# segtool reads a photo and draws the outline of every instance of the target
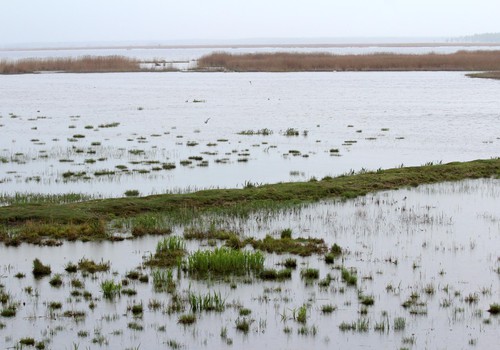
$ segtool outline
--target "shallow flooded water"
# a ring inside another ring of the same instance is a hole
[[[158,236],[113,243],[65,243],[59,247],[36,247],[24,244],[18,248],[0,246],[1,292],[9,295],[18,312],[13,317],[0,317],[0,343],[4,349],[15,346],[21,338],[31,337],[53,349],[122,348],[136,349],[165,348],[211,349],[216,348],[253,349],[260,347],[282,349],[325,348],[388,348],[437,349],[496,348],[500,317],[488,314],[489,305],[500,302],[500,179],[482,179],[422,186],[373,194],[347,201],[327,201],[277,213],[257,213],[246,219],[227,217],[216,220],[220,228],[236,230],[240,235],[261,238],[268,234],[278,236],[283,229],[290,228],[293,236],[323,238],[329,247],[336,242],[344,251],[331,265],[326,263],[322,254],[296,258],[298,264],[290,279],[280,282],[262,280],[252,275],[242,278],[228,276],[222,280],[195,279],[187,273],[173,268],[176,293],[154,291],[152,269],[142,266],[143,260],[155,251]],[[208,293],[220,293],[225,302],[223,310],[195,312],[195,324],[183,325],[177,322],[182,315],[191,313],[188,297],[191,293],[204,295]],[[74,263],[83,258],[110,262],[110,272],[68,273],[64,269],[70,261]],[[34,279],[31,272],[33,259],[38,257],[52,268],[52,275],[61,274],[62,286],[54,287],[49,284],[50,277]],[[136,295],[122,293],[111,301],[103,297],[100,283],[110,279],[118,282],[125,280]],[[265,267],[274,268],[291,255],[265,254]],[[139,266],[140,272],[149,276],[149,282],[140,282],[125,275]],[[319,269],[319,278],[308,280],[300,277],[305,268]],[[342,267],[358,277],[354,285],[347,284],[341,276]],[[188,250],[211,249],[206,242],[189,241]],[[50,309],[50,302],[61,302],[61,309]],[[133,314],[133,306],[143,304],[142,312]],[[175,294],[181,299],[179,308],[173,308]],[[184,227],[176,227],[173,234],[182,235]],[[215,222],[215,218],[206,217],[201,223]],[[249,331],[237,329],[245,321]],[[305,318],[299,318],[300,309],[305,310]],[[84,285],[76,288],[74,280],[78,280]]]
[[[122,196],[126,190],[137,190],[142,194],[191,191],[201,188],[224,187],[241,187],[248,183],[272,183],[282,181],[301,181],[354,171],[452,161],[461,161],[500,156],[500,106],[498,81],[466,78],[463,72],[367,72],[332,73],[161,73],[51,74],[0,76],[0,193],[9,196],[18,193],[60,193],[75,192],[97,197]]]

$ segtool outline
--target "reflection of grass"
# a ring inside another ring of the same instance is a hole
[[[0,227],[0,241],[9,241],[16,232],[25,232],[25,225],[37,226],[41,223],[47,223],[44,236],[71,239],[80,239],[85,236],[94,239],[112,238],[104,233],[104,227],[98,223],[113,218],[135,216],[142,213],[161,212],[176,222],[187,222],[207,211],[243,217],[259,209],[278,209],[305,202],[316,201],[323,198],[352,198],[372,192],[446,181],[455,181],[471,178],[489,177],[500,174],[500,158],[459,163],[442,164],[375,171],[365,171],[359,174],[341,176],[318,181],[283,183],[250,187],[242,189],[218,189],[201,191],[193,193],[160,195],[137,198],[117,198],[62,205],[51,204],[41,205],[14,205],[0,208],[0,221],[8,226]],[[91,223],[96,226],[87,233],[87,229],[72,229],[81,225],[86,227]],[[19,236],[19,241],[28,241],[31,235]],[[50,229],[62,225],[66,227],[63,231]]]

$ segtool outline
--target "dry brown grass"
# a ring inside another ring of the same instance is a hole
[[[41,59],[31,58],[14,61],[0,60],[0,74],[15,74],[30,73],[48,71],[56,71],[78,73],[101,72],[128,72],[141,71],[139,61],[129,58],[121,56],[84,56],[75,58],[49,58]]]
[[[198,68],[209,70],[244,71],[278,72],[299,71],[424,71],[489,71],[500,70],[500,51],[461,51],[451,54],[403,54],[381,53],[358,55],[337,55],[325,53],[283,53],[233,54],[218,52],[204,56],[198,60]]]

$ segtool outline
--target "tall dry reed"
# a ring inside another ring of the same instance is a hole
[[[8,60],[0,60],[0,74],[15,74],[30,73],[48,71],[57,71],[77,73],[102,72],[127,72],[140,71],[140,62],[133,59],[121,56],[83,56],[74,58],[29,58],[12,61]]]
[[[460,51],[452,54],[406,54],[380,53],[357,55],[340,55],[325,53],[285,53],[231,54],[223,52],[217,52],[201,57],[198,61],[198,68],[203,69],[218,69],[232,71],[252,71],[275,72],[298,71],[423,71],[469,71],[500,70],[500,51]]]

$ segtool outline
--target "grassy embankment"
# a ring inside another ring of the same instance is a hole
[[[84,56],[73,58],[32,58],[16,60],[0,60],[0,74],[22,74],[40,72],[48,72],[87,73],[127,72],[156,71],[159,69],[149,69],[141,68],[141,62],[131,58],[120,56]],[[165,67],[160,70],[172,70],[172,67]]]
[[[490,71],[492,72],[487,72],[475,73],[467,74],[468,77],[474,78],[493,79],[500,80],[500,71]]]
[[[309,71],[500,71],[500,51],[460,51],[452,54],[404,54],[380,53],[357,55],[338,55],[326,53],[283,53],[233,54],[218,52],[201,57],[198,61],[198,67],[202,70],[214,70],[244,72],[286,72]]]
[[[456,181],[469,178],[485,178],[493,176],[500,177],[500,159],[457,162],[447,164],[391,169],[333,178],[325,178],[320,181],[281,183],[241,189],[228,189],[208,190],[185,194],[175,194],[157,195],[139,198],[126,198],[95,200],[80,203],[62,204],[20,204],[0,208],[0,240],[8,244],[16,244],[23,242],[41,244],[44,239],[92,240],[113,239],[113,229],[107,226],[112,219],[135,217],[146,214],[160,214],[170,218],[172,222],[187,222],[198,217],[203,213],[218,213],[228,215],[245,215],[258,209],[280,209],[292,205],[316,201],[327,198],[351,198],[382,190],[390,190],[410,186],[447,181]]]

